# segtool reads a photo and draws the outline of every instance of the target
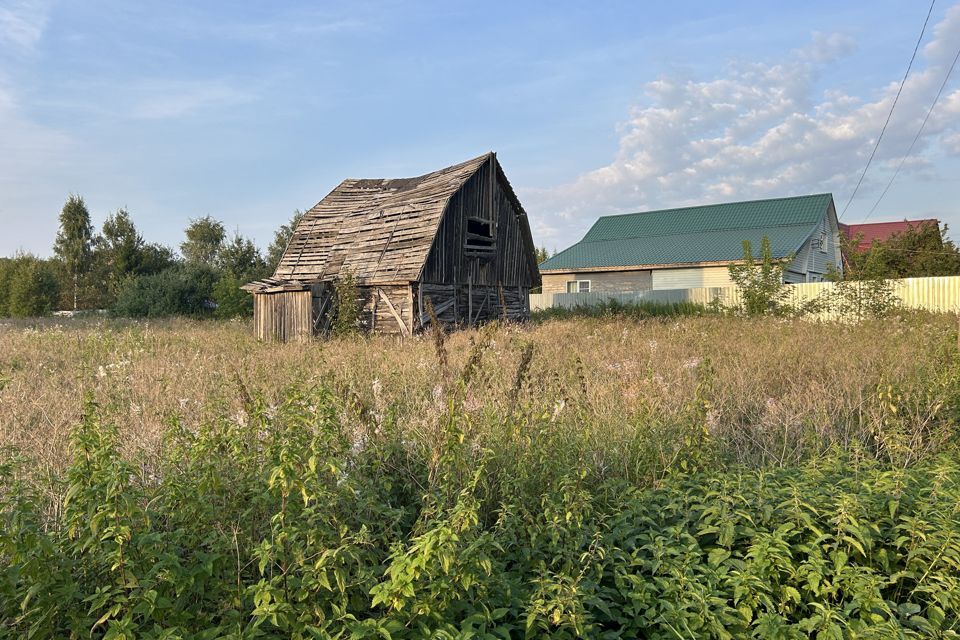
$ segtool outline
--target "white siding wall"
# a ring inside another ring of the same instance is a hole
[[[733,282],[729,279],[729,272],[727,266],[715,266],[713,267],[681,268],[657,269],[652,271],[652,286],[653,290],[676,289],[684,289],[704,287],[719,287],[732,286]]]

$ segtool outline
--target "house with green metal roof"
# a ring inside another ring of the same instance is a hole
[[[553,256],[539,265],[544,293],[610,292],[620,293],[654,289],[678,289],[730,286],[728,266],[743,262],[743,240],[750,240],[755,256],[759,255],[762,239],[769,238],[773,257],[785,263],[784,278],[786,282],[820,282],[833,270],[842,271],[838,223],[832,193],[708,205],[600,217],[581,241]]]

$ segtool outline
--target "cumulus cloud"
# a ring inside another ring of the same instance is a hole
[[[839,200],[849,194],[871,151],[899,87],[899,78],[878,89],[873,97],[863,99],[836,88],[823,91],[817,88],[824,65],[854,49],[854,42],[843,34],[813,34],[810,45],[773,64],[729,65],[722,77],[706,80],[675,77],[660,78],[645,85],[646,98],[632,109],[627,120],[619,126],[619,149],[613,161],[554,189],[525,190],[524,196],[536,221],[535,233],[549,244],[575,241],[598,215],[709,202],[832,191]],[[958,4],[934,27],[932,40],[921,50],[863,188],[868,192],[884,181],[910,144],[955,54],[960,37],[960,8]],[[960,90],[945,91],[904,171],[928,169],[923,153],[938,144],[946,151],[960,152]]]

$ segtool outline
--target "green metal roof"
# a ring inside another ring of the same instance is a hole
[[[584,269],[599,267],[633,266],[736,261],[743,257],[742,240],[749,240],[757,253],[764,235],[769,238],[774,258],[785,258],[796,252],[813,232],[832,202],[832,195],[828,193],[804,196],[700,206],[600,217],[581,241],[540,264],[541,271]]]

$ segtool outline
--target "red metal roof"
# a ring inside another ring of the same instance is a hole
[[[864,251],[870,248],[873,241],[884,241],[889,239],[892,235],[905,232],[912,228],[916,228],[927,225],[935,225],[939,228],[939,221],[935,219],[924,219],[920,220],[906,220],[891,222],[885,222],[858,224],[839,224],[840,231],[845,234],[848,239],[853,239],[859,234],[863,234],[856,251]]]

